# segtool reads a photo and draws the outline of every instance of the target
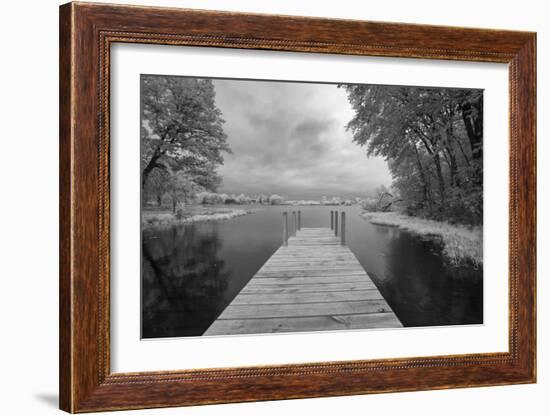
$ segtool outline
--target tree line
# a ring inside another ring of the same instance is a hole
[[[206,192],[200,192],[196,194],[194,199],[196,203],[208,205],[225,204],[237,204],[241,205],[252,204],[278,205],[283,204],[285,200],[282,196],[275,194],[268,196],[262,194],[249,196],[242,193],[238,195],[233,194]]]
[[[188,198],[198,192],[205,191],[215,192],[222,181],[217,172],[217,167],[223,163],[223,153],[229,153],[230,149],[227,142],[227,136],[223,128],[224,121],[221,111],[216,107],[214,86],[211,80],[181,77],[146,75],[141,76],[141,181],[144,200],[156,200],[159,205],[166,194],[171,198],[173,212],[179,202],[187,203]]]
[[[347,92],[349,101],[355,113],[347,128],[353,135],[354,142],[366,148],[368,155],[382,156],[387,160],[393,179],[392,189],[385,192],[383,197],[387,199],[389,194],[394,202],[399,202],[409,214],[437,219],[470,224],[481,224],[483,215],[483,90],[371,85],[341,85]],[[381,201],[381,205],[389,207],[392,203]]]

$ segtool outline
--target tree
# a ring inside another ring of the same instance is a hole
[[[163,196],[167,193],[169,189],[170,179],[170,175],[169,171],[162,169],[154,169],[151,173],[143,189],[143,196],[144,200],[154,200],[159,208],[162,204],[162,200]]]
[[[268,203],[268,197],[262,194],[259,194],[256,198],[256,203],[260,204],[264,204]]]
[[[470,143],[470,148],[474,171],[474,179],[477,185],[481,185],[483,173],[483,145],[482,141],[483,137],[483,96],[481,91],[464,96],[460,105],[460,111],[464,124],[465,129]]]
[[[276,194],[272,194],[274,195],[269,196],[269,203],[272,205],[278,205],[282,204],[284,200],[283,197],[280,196]]]
[[[378,210],[386,211],[393,203],[394,199],[394,197],[390,192],[390,191],[386,186],[382,185],[381,185],[376,189],[377,203]]]
[[[366,147],[368,156],[373,155],[382,156],[387,160],[394,180],[393,184],[406,204],[409,212],[435,217],[476,223],[482,221],[482,165],[480,155],[482,151],[482,90],[368,85],[341,85],[347,91],[349,101],[355,113],[346,128],[352,132],[354,143]]]
[[[224,122],[221,112],[215,105],[215,91],[211,80],[179,77],[143,75],[141,79],[142,112],[141,131],[141,164],[142,186],[143,188],[154,170],[186,171],[187,177],[193,177],[196,183],[213,191],[220,181],[215,168],[223,162],[222,152],[230,152],[227,142],[227,137],[222,127]]]
[[[251,198],[242,193],[235,198],[237,204],[247,204],[251,203]]]
[[[197,191],[202,189],[195,181],[192,177],[190,177],[183,171],[179,171],[174,173],[170,173],[168,177],[167,184],[168,193],[170,196],[172,203],[172,212],[176,214],[176,208],[180,202],[187,203],[189,197]]]

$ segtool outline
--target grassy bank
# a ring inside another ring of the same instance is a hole
[[[366,212],[361,215],[374,224],[390,226],[394,226],[411,232],[419,235],[438,238],[443,244],[443,253],[452,263],[457,264],[465,262],[470,262],[475,266],[482,266],[483,262],[483,235],[481,227],[469,227],[431,220],[408,216],[394,212]]]
[[[226,220],[253,212],[241,209],[233,209],[197,206],[193,206],[184,209],[178,210],[175,214],[170,211],[162,210],[144,210],[142,213],[142,225],[143,229],[163,227],[199,222]]]

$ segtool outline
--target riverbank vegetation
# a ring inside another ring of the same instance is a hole
[[[253,204],[276,205],[283,204],[285,200],[282,196],[275,194],[268,196],[262,194],[254,195],[246,195],[242,193],[238,195],[233,194],[219,193],[203,191],[196,194],[195,197],[195,203],[200,204],[209,205],[232,204],[242,205]]]
[[[372,201],[364,207],[368,210],[382,211],[398,209],[409,215],[460,224],[481,225],[483,218],[483,147],[482,143],[483,125],[483,90],[370,85],[343,85],[355,115],[346,128],[352,132],[354,142],[367,148],[367,155],[382,156],[387,160],[393,179],[391,189],[382,189]]]
[[[481,226],[471,226],[452,224],[445,222],[419,218],[405,215],[395,212],[366,212],[361,215],[374,224],[390,226],[394,226],[408,231],[415,234],[439,239],[443,246],[443,253],[450,262],[456,265],[464,263],[470,263],[476,267],[483,265],[483,234]]]
[[[344,199],[337,196],[329,197],[324,196],[317,200],[308,200],[304,199],[294,200],[289,200],[284,197],[277,194],[267,195],[262,194],[246,195],[242,193],[238,195],[203,191],[194,195],[194,203],[206,205],[234,204],[239,205],[255,204],[266,205],[298,205],[309,206],[332,205],[350,205],[359,203],[363,200],[359,198],[351,199]]]
[[[252,213],[251,211],[239,209],[205,208],[198,206],[195,206],[184,209],[178,209],[174,215],[171,211],[161,210],[144,210],[142,213],[142,229],[167,227],[198,222],[217,221],[226,220]]]

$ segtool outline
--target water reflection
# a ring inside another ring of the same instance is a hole
[[[201,335],[206,328],[223,310],[227,306],[224,295],[232,272],[224,268],[224,261],[220,258],[219,253],[222,244],[216,232],[199,232],[195,226],[184,226],[158,232],[144,233],[142,247],[142,334],[144,338],[156,337]]]
[[[442,246],[435,242],[418,237],[391,227],[375,226],[376,232],[385,235],[389,242],[386,261],[387,267],[381,275],[370,273],[383,295],[405,326],[423,326],[482,323],[483,295],[483,286],[482,271],[468,266],[452,266],[442,261]]]

